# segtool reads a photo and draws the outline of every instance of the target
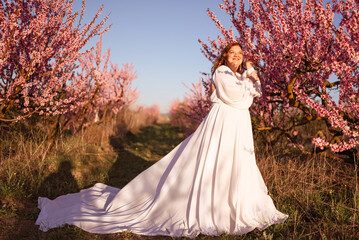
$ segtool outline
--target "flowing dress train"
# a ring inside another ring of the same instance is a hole
[[[120,190],[100,183],[76,193],[64,195],[52,200],[47,198],[39,197],[38,202],[41,211],[36,222],[42,231],[68,224],[75,225],[89,232],[96,233],[112,233],[128,230],[138,234],[149,235],[162,235],[194,237],[201,233],[208,235],[219,235],[223,233],[236,234],[244,234],[256,228],[261,230],[270,225],[284,221],[288,216],[278,211],[275,207],[271,198],[267,193],[267,189],[255,160],[251,121],[248,109],[252,103],[253,97],[260,96],[260,83],[253,84],[245,71],[242,75],[234,74],[227,66],[221,66],[215,72],[213,79],[216,89],[211,96],[212,106],[210,111],[193,134],[188,137],[164,157],[146,170],[141,173]]]

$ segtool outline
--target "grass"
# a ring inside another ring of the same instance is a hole
[[[74,135],[65,135],[58,139],[52,150],[48,151],[40,132],[23,133],[14,130],[13,135],[3,136],[1,140],[0,193],[0,239],[165,239],[173,239],[170,237],[142,236],[126,232],[104,235],[91,234],[73,226],[52,229],[45,233],[38,230],[34,223],[39,212],[37,208],[37,196],[53,198],[91,186],[98,181],[120,188],[167,153],[184,138],[183,133],[167,124],[146,126],[136,131],[118,134],[116,121],[91,127]],[[256,144],[257,162],[276,207],[281,211],[290,215],[285,223],[271,226],[264,231],[256,230],[242,236],[223,235],[215,237],[200,235],[195,239],[359,239],[359,206],[358,170],[353,164],[341,163],[321,157],[305,156],[285,146],[278,146],[274,149],[264,145]]]

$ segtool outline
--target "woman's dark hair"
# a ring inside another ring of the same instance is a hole
[[[223,49],[221,53],[217,58],[211,70],[212,74],[213,75],[216,69],[222,65],[225,65],[225,61],[227,57],[229,50],[234,46],[238,46],[242,49],[241,45],[238,43],[236,42],[228,44],[224,49]],[[244,68],[244,60],[237,70],[237,72],[241,74],[243,73],[245,69]]]

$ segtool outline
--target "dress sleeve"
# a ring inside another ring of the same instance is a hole
[[[262,95],[261,85],[260,81],[256,81],[253,85],[253,91],[252,93],[253,97],[261,97]]]
[[[249,91],[250,91],[252,96],[255,97],[260,97],[262,94],[261,85],[260,81],[255,81],[257,82],[252,83],[250,87],[249,85]],[[246,75],[244,75],[248,78],[249,75],[254,71],[255,71],[254,68],[251,68],[246,71]]]
[[[246,77],[246,73],[244,73],[240,80],[234,74],[229,68],[225,66],[220,66],[215,72],[213,76],[213,81],[216,87],[217,95],[219,99],[226,103],[230,105],[235,104],[248,98],[252,98],[256,96],[260,96],[260,92],[258,92],[258,88],[260,91],[260,83],[253,84],[251,80]]]

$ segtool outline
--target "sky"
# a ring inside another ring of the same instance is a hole
[[[215,12],[218,18],[227,26],[229,25],[229,16],[218,7],[222,0],[86,0],[85,22],[89,22],[96,13],[100,6],[104,5],[102,17],[110,14],[108,22],[113,27],[103,35],[103,52],[110,47],[111,55],[110,62],[120,64],[133,63],[138,78],[133,81],[133,86],[137,88],[140,95],[136,103],[147,106],[158,103],[162,113],[168,112],[172,101],[176,99],[182,99],[188,90],[183,84],[188,86],[199,81],[202,72],[210,73],[211,63],[204,56],[201,51],[201,45],[198,41],[198,37],[206,42],[208,37],[215,38],[221,33],[207,15],[207,8]],[[74,11],[79,11],[81,7],[81,0],[75,0]],[[89,46],[95,45],[97,39],[90,41]]]
[[[229,16],[218,7],[222,0],[87,0],[84,21],[87,23],[91,21],[100,7],[105,6],[100,18],[110,15],[106,25],[113,25],[103,36],[103,52],[109,48],[111,52],[110,62],[120,65],[132,62],[137,73],[137,77],[133,82],[132,86],[137,88],[139,96],[135,104],[147,106],[158,104],[162,113],[167,113],[172,102],[176,99],[182,100],[186,92],[190,92],[184,85],[190,86],[194,83],[199,83],[202,72],[209,73],[212,66],[211,62],[205,58],[201,51],[201,45],[198,41],[199,38],[207,43],[208,37],[215,38],[221,34],[207,14],[207,9],[214,11],[216,16],[227,29],[231,25]],[[82,0],[75,0],[74,11],[80,11]],[[87,44],[88,48],[95,45],[98,38],[95,38]],[[333,96],[336,100],[338,93],[334,92]],[[331,76],[330,81],[335,81],[335,77]],[[335,24],[339,19],[335,18]]]

